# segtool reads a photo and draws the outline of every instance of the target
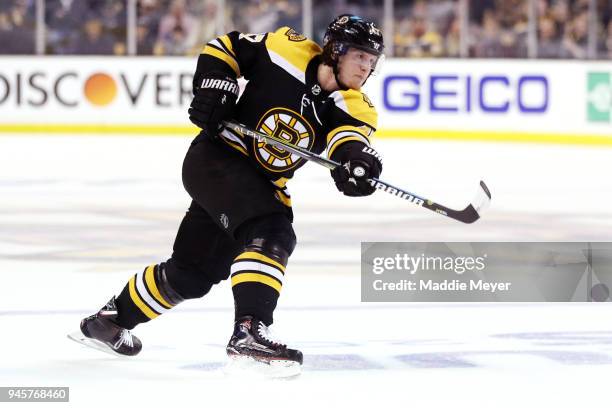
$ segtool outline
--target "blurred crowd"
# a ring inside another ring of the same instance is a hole
[[[479,0],[474,2],[476,7],[471,7],[469,44],[470,56],[477,57],[515,57],[522,58],[527,56],[527,45],[529,2],[524,0]],[[537,41],[537,58],[547,58],[582,59],[587,58],[589,26],[589,0],[536,0],[535,6]],[[596,57],[606,59],[612,58],[612,2],[605,0],[598,0],[595,27],[595,41]]]
[[[34,13],[33,0],[0,0],[0,54],[31,54],[35,52],[35,17]]]
[[[458,0],[393,0],[393,39],[386,39],[396,57],[455,57],[466,56],[478,58],[527,58],[529,43],[529,0],[468,0],[469,10],[466,24],[462,24]],[[147,0],[136,0],[135,36],[136,55],[193,55],[199,52],[204,43],[213,38],[222,30],[261,33],[286,25],[302,31],[302,0],[296,0]],[[126,55],[128,51],[128,0],[45,0],[43,37],[45,54],[112,55]],[[590,23],[589,0],[534,0],[538,58],[588,58],[589,30],[593,29]],[[36,47],[36,0],[0,0],[0,54],[33,54]],[[347,12],[364,16],[383,25],[383,0],[312,0],[313,38],[320,43],[328,22],[336,15]],[[596,58],[612,60],[612,0],[596,0],[595,42]]]
[[[589,20],[588,0],[564,1],[559,0],[555,1],[538,1],[538,39],[539,45],[538,56],[544,58],[577,58],[581,59],[587,57],[587,51]],[[595,25],[597,57],[605,59],[612,59],[612,1],[597,1],[597,12],[598,18]]]
[[[404,57],[460,57],[460,37],[459,2],[455,0],[433,0],[428,1],[416,0],[408,7],[400,8],[396,14],[394,36],[395,56]],[[478,58],[528,58],[529,0],[470,0],[468,34],[466,41],[467,56]],[[589,0],[536,0],[535,6],[537,45],[537,58],[586,59],[587,55],[589,20]],[[596,58],[612,59],[612,0],[597,1],[596,40]]]

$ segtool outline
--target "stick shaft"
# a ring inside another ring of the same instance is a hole
[[[480,217],[477,211],[471,204],[463,210],[454,210],[417,195],[392,185],[376,178],[372,178],[367,180],[373,186],[378,189],[406,200],[414,204],[448,217],[467,223],[471,223],[475,221]],[[305,159],[316,163],[332,170],[341,164],[334,161],[320,156],[299,146],[294,145],[280,138],[250,129],[234,121],[223,121],[224,125],[235,132],[249,137],[295,154]],[[481,186],[490,199],[490,193],[482,181]]]

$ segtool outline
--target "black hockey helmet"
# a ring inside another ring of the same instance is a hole
[[[330,24],[326,30],[323,42],[323,61],[328,65],[335,67],[339,56],[343,55],[348,51],[349,47],[360,49],[379,57],[383,54],[384,46],[382,32],[373,22],[367,21],[356,15],[344,14],[334,19]]]

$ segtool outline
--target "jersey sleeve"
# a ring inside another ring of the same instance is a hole
[[[262,52],[265,52],[265,39],[268,34],[244,34],[234,31],[213,40],[207,43],[199,56],[193,84],[195,92],[201,82],[201,78],[207,73],[213,71],[220,71],[236,78],[244,77],[248,80]]]
[[[366,95],[356,90],[334,91],[330,96],[334,102],[331,118],[331,129],[327,135],[327,155],[330,159],[338,147],[347,142],[352,141],[357,141],[370,146],[370,140],[377,127],[377,113],[374,107]]]

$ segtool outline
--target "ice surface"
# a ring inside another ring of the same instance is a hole
[[[561,146],[382,140],[376,145],[384,158],[384,180],[453,208],[465,207],[483,178],[494,196],[482,219],[471,225],[463,225],[381,192],[367,198],[351,199],[337,194],[327,170],[309,164],[288,184],[293,198],[298,246],[291,259],[273,327],[277,337],[303,350],[305,357],[303,376],[291,381],[236,378],[223,375],[224,349],[232,328],[232,297],[227,281],[217,286],[206,298],[188,302],[134,331],[145,343],[141,355],[133,359],[119,359],[85,348],[65,338],[83,316],[94,312],[122,288],[127,279],[147,265],[168,258],[176,229],[189,202],[180,180],[180,164],[190,141],[184,138],[134,137],[46,137],[18,135],[0,137],[0,386],[70,386],[72,407],[142,406],[342,406],[565,407],[604,403],[612,367],[612,308],[607,304],[369,304],[360,302],[359,254],[362,241],[609,241],[612,236],[612,166],[611,149]]]

